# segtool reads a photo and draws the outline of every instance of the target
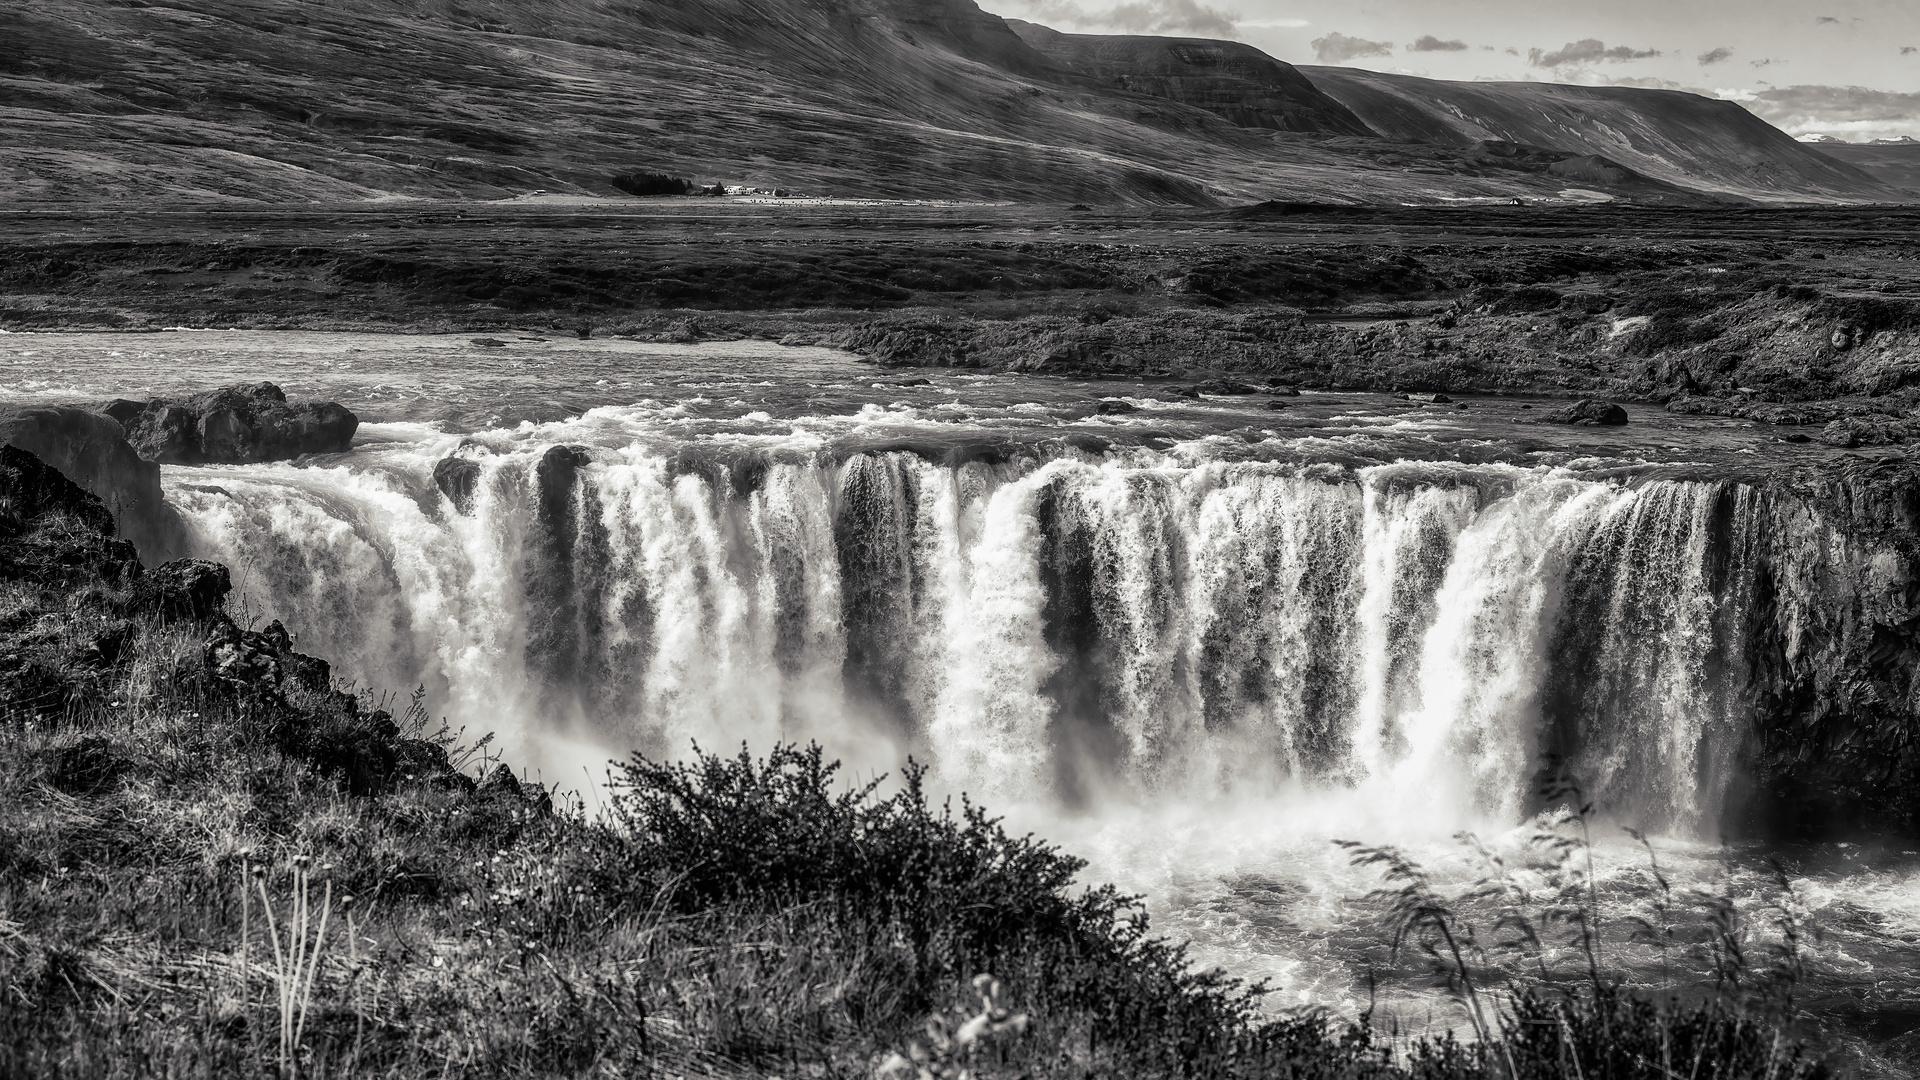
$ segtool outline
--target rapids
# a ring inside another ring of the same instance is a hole
[[[1525,839],[1552,808],[1535,781],[1549,762],[1578,778],[1598,809],[1598,877],[1623,917],[1654,912],[1650,852],[1681,889],[1727,896],[1762,923],[1787,884],[1807,917],[1835,928],[1814,950],[1817,986],[1848,1038],[1886,1041],[1884,1001],[1914,999],[1920,894],[1912,853],[1830,846],[1800,853],[1777,880],[1757,850],[1716,844],[1754,722],[1742,682],[1752,557],[1775,529],[1752,470],[1831,453],[1767,440],[1752,425],[1636,409],[1631,428],[1594,432],[1533,424],[1534,401],[1487,398],[1455,408],[1363,394],[1174,399],[1164,383],[1094,383],[948,372],[881,373],[841,353],[753,344],[666,346],[516,336],[505,345],[345,334],[210,333],[186,335],[12,335],[0,340],[0,398],[128,397],[258,378],[349,404],[364,420],[352,454],[272,465],[165,469],[168,497],[190,524],[196,554],[229,564],[244,615],[283,620],[300,644],[371,688],[425,688],[431,710],[471,733],[497,732],[507,757],[543,781],[592,794],[607,758],[814,739],[863,775],[926,761],[939,790],[972,795],[1090,860],[1087,877],[1143,893],[1162,930],[1194,941],[1195,959],[1273,982],[1275,1006],[1382,1007],[1410,1023],[1461,1024],[1446,997],[1420,985],[1366,989],[1386,961],[1361,896],[1378,883],[1329,841],[1397,842],[1460,890],[1493,865],[1452,836],[1465,831],[1545,887]],[[435,466],[451,457],[473,463],[479,481],[463,506],[435,485]],[[1650,954],[1620,933],[1612,945],[1645,976]],[[1622,825],[1654,835],[1648,850],[1624,839]]]

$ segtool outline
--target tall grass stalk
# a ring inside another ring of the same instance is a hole
[[[270,940],[273,944],[279,1020],[279,1063],[283,1077],[297,1076],[299,1046],[304,1033],[331,910],[331,880],[324,883],[317,928],[312,919],[310,857],[303,854],[293,859],[293,884],[288,915],[285,923],[286,941],[282,942],[279,922],[274,918],[273,903],[264,881],[259,884]]]

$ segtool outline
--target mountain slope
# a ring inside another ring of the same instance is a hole
[[[608,178],[635,168],[833,195],[1202,204],[1274,198],[1417,200],[1513,192],[1507,181],[1415,179],[1313,146],[1278,144],[1200,109],[1120,91],[1062,71],[970,0],[335,0],[130,0],[125,8],[81,0],[17,0],[0,11],[0,198],[15,201],[242,199],[274,202],[407,196],[498,197],[538,189],[614,194]]]
[[[833,196],[1202,205],[1261,201],[1434,203],[1464,200],[1553,200],[1566,180],[1486,163],[1449,145],[1382,144],[1280,62],[1233,43],[1091,41],[1051,55],[969,0],[328,0],[11,0],[0,9],[0,197],[7,204],[226,201],[281,203],[413,197],[498,198],[536,190],[614,196],[613,175],[640,170]],[[1145,69],[1137,90],[1115,84],[1111,64]],[[1635,200],[1653,187],[1586,182]],[[1767,193],[1790,198],[1797,173]],[[1226,74],[1196,75],[1217,55]],[[1817,198],[1841,189],[1838,183],[1806,189]]]
[[[1890,199],[1897,196],[1863,171],[1819,154],[1735,104],[1674,91],[1534,83],[1479,83],[1449,82],[1338,67],[1301,67],[1314,84],[1344,105],[1385,138],[1441,145],[1500,141],[1606,158],[1648,177],[1695,190],[1730,194],[1762,201]]]
[[[1248,45],[1231,41],[1144,36],[1067,35],[1036,24],[1010,19],[1007,24],[1027,43],[1061,68],[1128,91],[1174,100],[1210,111],[1241,127],[1370,137],[1375,134],[1348,109],[1319,90],[1297,70]]]
[[[1920,197],[1920,143],[1884,143],[1862,144],[1818,144],[1816,152],[1866,172],[1888,186],[1902,190],[1911,198]]]

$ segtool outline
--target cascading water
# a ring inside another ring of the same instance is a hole
[[[1733,562],[1754,498],[1739,485],[1657,479],[1629,485],[1516,466],[1431,463],[1363,467],[1193,460],[1151,451],[973,456],[944,464],[910,453],[709,454],[635,445],[592,452],[512,446],[468,452],[481,477],[465,510],[434,486],[430,455],[387,456],[381,466],[181,471],[171,489],[206,556],[231,563],[248,602],[300,631],[305,646],[373,686],[425,686],[456,724],[503,733],[537,760],[568,739],[601,753],[808,739],[876,768],[915,752],[952,788],[1001,799],[1076,803],[1114,793],[1199,797],[1282,788],[1352,792],[1429,819],[1518,819],[1545,754],[1562,756],[1606,805],[1652,829],[1710,831],[1744,730],[1734,676],[1738,625],[1718,614],[1742,579]]]

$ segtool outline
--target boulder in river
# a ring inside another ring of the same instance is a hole
[[[1123,414],[1137,412],[1139,407],[1123,399],[1114,398],[1101,400],[1097,408],[1097,413],[1104,415]]]
[[[1203,393],[1219,395],[1248,395],[1260,392],[1260,388],[1246,383],[1224,378],[1219,378],[1200,383],[1196,388]]]
[[[1616,403],[1594,399],[1585,399],[1568,406],[1549,412],[1543,419],[1548,422],[1585,426],[1624,426],[1630,421],[1625,409]]]
[[[144,402],[122,399],[108,403],[100,411],[122,424],[128,441],[142,459],[161,464],[245,464],[288,459],[311,453],[336,453],[348,451],[359,421],[352,412],[335,402],[289,403],[283,391],[270,382],[220,388],[183,399],[156,399]]]
[[[468,514],[472,512],[473,498],[482,475],[481,466],[473,460],[455,456],[450,456],[438,462],[433,471],[433,480],[440,491],[447,496],[459,513]]]

